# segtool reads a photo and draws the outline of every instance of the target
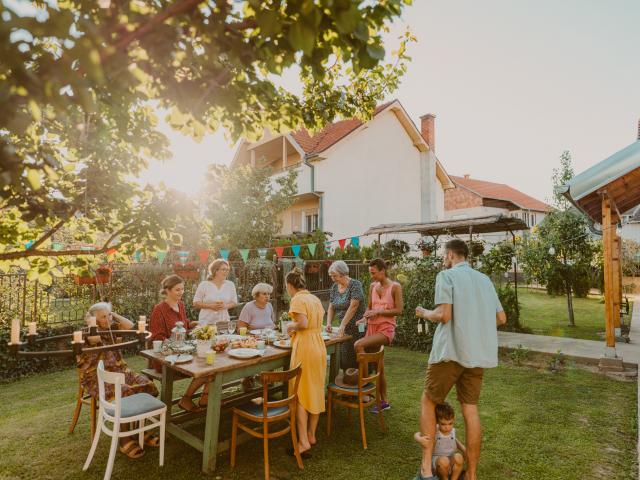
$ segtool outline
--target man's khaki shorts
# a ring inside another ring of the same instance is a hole
[[[474,405],[478,403],[482,384],[483,372],[483,368],[466,368],[454,361],[448,361],[428,365],[426,372],[424,391],[427,396],[435,403],[440,404],[444,402],[454,384],[456,387],[457,397],[460,403]]]

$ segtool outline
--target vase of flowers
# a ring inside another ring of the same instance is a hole
[[[112,269],[107,265],[102,265],[97,268],[95,277],[96,283],[100,284],[104,284],[109,283],[112,273]]]
[[[206,325],[198,327],[193,331],[192,335],[196,340],[196,348],[197,356],[201,358],[206,358],[206,352],[211,349],[212,340],[213,340],[216,334],[216,330],[215,326],[211,325]]]

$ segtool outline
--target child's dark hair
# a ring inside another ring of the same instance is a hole
[[[436,416],[437,421],[446,420],[453,420],[455,417],[455,413],[453,407],[446,402],[437,405],[435,410]]]

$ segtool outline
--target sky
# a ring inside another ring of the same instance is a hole
[[[469,174],[474,178],[508,184],[543,201],[550,198],[552,189],[550,178],[563,150],[571,151],[576,174],[636,140],[640,115],[640,27],[640,3],[636,0],[482,0],[414,0],[414,5],[404,10],[402,19],[393,28],[393,35],[408,27],[419,39],[410,49],[412,61],[399,89],[388,97],[400,100],[418,126],[421,114],[436,114],[436,154],[450,175]],[[188,192],[196,191],[209,163],[229,164],[235,149],[220,131],[209,136],[199,144],[162,126],[172,142],[173,159],[161,165],[153,164],[144,179],[154,182],[164,181],[167,185]],[[283,84],[296,90],[295,75],[288,75]],[[397,41],[390,34],[387,50],[392,50]]]

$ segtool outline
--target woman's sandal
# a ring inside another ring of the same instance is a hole
[[[129,440],[119,447],[120,452],[124,454],[131,459],[137,459],[143,456],[145,452],[134,440]]]
[[[144,435],[144,444],[147,446],[154,447],[158,447],[160,443],[160,438],[157,434],[149,432]]]

